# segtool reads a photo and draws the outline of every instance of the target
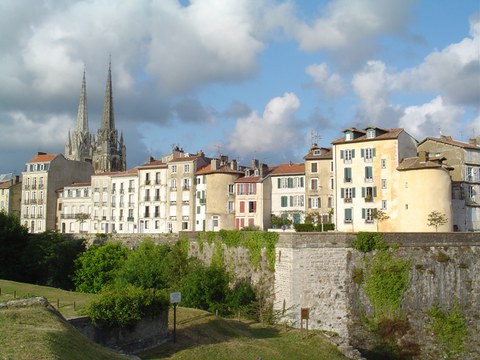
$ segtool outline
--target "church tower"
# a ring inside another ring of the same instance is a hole
[[[123,132],[120,137],[120,141],[118,141],[118,133],[115,127],[113,103],[112,84],[111,67],[111,63],[109,63],[109,67],[105,94],[103,110],[100,129],[98,131],[96,140],[94,145],[93,156],[93,166],[96,172],[105,172],[126,171],[126,148],[123,139]]]
[[[71,135],[69,131],[67,142],[65,146],[65,157],[70,160],[83,161],[92,161],[93,149],[92,145],[93,141],[93,136],[89,133],[88,124],[87,98],[86,91],[86,81],[85,72],[84,70],[80,97],[77,115],[76,128]]]

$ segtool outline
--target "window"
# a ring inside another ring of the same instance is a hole
[[[319,208],[319,198],[317,197],[313,197],[309,198],[309,208]]]
[[[256,211],[256,202],[254,201],[249,201],[249,213],[255,213]]]
[[[184,167],[184,173],[189,173],[190,171],[190,166],[189,164],[185,164]]]
[[[311,179],[311,190],[317,190],[318,186],[318,179]]]
[[[317,149],[313,150],[313,155],[321,155],[321,150],[320,149]]]
[[[333,199],[330,195],[328,198],[328,208],[333,208]]]
[[[330,172],[333,173],[334,171],[334,166],[333,161],[330,161]]]
[[[371,166],[366,166],[365,169],[365,181],[368,182],[372,182],[373,180],[373,167]]]
[[[387,210],[387,200],[382,200],[382,210]]]
[[[355,198],[355,188],[341,188],[341,198],[345,199],[344,200],[344,202],[348,203],[352,202],[352,198]],[[329,207],[331,207],[330,205]]]
[[[350,141],[353,140],[353,132],[349,131],[345,133],[345,139],[346,141]]]
[[[352,160],[355,156],[355,150],[351,150],[349,149],[347,150],[341,150],[340,153],[340,158],[344,160],[344,163],[351,163]]]
[[[288,205],[288,197],[286,196],[281,196],[281,207],[287,207]]]
[[[362,211],[362,219],[366,220],[365,221],[365,223],[373,223],[374,221],[373,215],[374,213],[374,209],[372,208],[363,208]]]
[[[382,169],[386,169],[386,159],[381,159],[381,167]]]
[[[188,190],[190,187],[190,179],[188,178],[184,178],[182,182],[183,183],[182,186],[184,190]]]
[[[474,200],[475,200],[476,191],[475,190],[474,186],[468,186],[468,195],[469,199]]]
[[[382,189],[386,189],[387,187],[387,181],[386,179],[382,179],[381,182]]]
[[[150,184],[150,173],[146,173],[145,176],[145,184],[148,184],[146,185]]]
[[[348,167],[349,168],[344,168],[344,182],[351,182],[352,180],[352,169]]]
[[[234,213],[235,206],[233,205],[235,204],[234,201],[228,201],[228,212],[230,213]]]
[[[375,129],[368,129],[366,134],[366,138],[369,139],[375,138]]]
[[[299,213],[294,213],[293,216],[293,220],[294,224],[299,224],[301,221],[301,214]]]
[[[182,222],[182,230],[188,230],[188,222]]]
[[[218,227],[219,225],[219,217],[217,216],[213,216],[212,219],[212,223],[213,227]]]
[[[363,157],[366,163],[367,162],[372,162],[373,158],[374,157],[376,153],[375,148],[364,148],[366,149],[361,149],[361,157]]]
[[[177,171],[177,166],[176,165],[172,165],[171,170],[172,173],[176,173]]]
[[[346,208],[348,209],[344,209],[344,222],[347,223],[351,223],[352,221],[352,209],[350,208]]]
[[[377,194],[377,187],[362,187],[362,197],[364,197],[365,201],[368,202],[373,202],[375,196],[376,198]]]
[[[245,195],[246,193],[246,184],[242,183],[240,184],[238,184],[237,191],[238,194],[241,195]]]
[[[316,162],[312,162],[311,165],[311,173],[317,173],[318,171],[317,163]]]
[[[170,182],[170,186],[172,190],[176,190],[176,179],[171,179]]]
[[[250,183],[249,186],[249,194],[256,194],[256,184],[254,183]]]
[[[234,195],[234,184],[228,184],[228,194],[230,195]]]
[[[330,183],[329,187],[330,189],[334,189],[334,178],[332,178],[330,179]]]

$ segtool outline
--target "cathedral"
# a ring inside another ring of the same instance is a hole
[[[111,68],[111,64],[109,64],[108,76],[107,80],[101,124],[96,137],[89,132],[85,73],[84,71],[76,123],[76,130],[72,133],[69,132],[67,142],[65,146],[65,157],[70,160],[85,161],[91,162],[96,173],[107,172],[126,171],[126,149],[123,138],[123,132],[120,136],[120,140],[118,140],[118,133],[115,127],[113,104]]]

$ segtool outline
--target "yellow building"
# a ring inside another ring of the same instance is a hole
[[[11,174],[0,175],[0,212],[4,212],[15,216],[20,217],[21,196],[22,188],[21,189],[22,184],[18,176]]]
[[[335,179],[335,205],[334,216],[337,230],[347,232],[370,231],[377,231],[377,225],[382,227],[381,231],[398,231],[397,222],[399,218],[402,194],[399,186],[400,180],[400,174],[396,169],[404,158],[416,156],[416,149],[417,141],[401,128],[385,129],[374,127],[368,127],[363,130],[352,128],[344,130],[344,136],[332,142]],[[390,218],[378,224],[375,213],[380,210]]]

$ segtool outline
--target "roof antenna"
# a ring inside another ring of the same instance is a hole
[[[322,137],[319,134],[318,136],[318,132],[312,129],[311,132],[311,145],[313,146],[318,145],[318,141],[321,140]]]

